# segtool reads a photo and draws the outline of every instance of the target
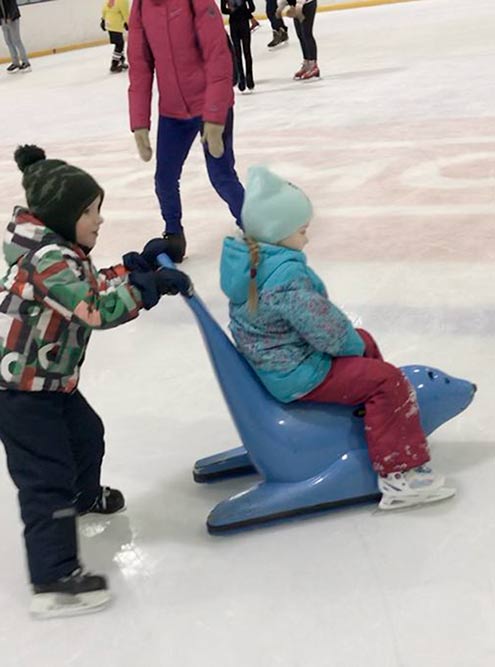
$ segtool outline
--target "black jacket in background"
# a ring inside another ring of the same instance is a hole
[[[230,21],[245,20],[250,20],[255,10],[255,6],[253,0],[229,0],[221,0],[221,10],[223,14],[229,15]],[[233,10],[231,6],[235,6]]]
[[[0,0],[0,23],[4,22],[5,19],[11,20],[15,20],[20,18],[20,12],[16,0]]]

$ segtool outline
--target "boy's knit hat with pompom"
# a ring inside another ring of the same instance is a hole
[[[70,242],[76,242],[76,224],[86,208],[99,196],[103,199],[104,191],[88,173],[61,160],[47,159],[44,150],[31,144],[18,147],[14,154],[14,158],[19,168],[23,173],[22,183],[26,193],[27,204],[30,212],[49,228]]]
[[[241,213],[241,218],[246,235],[256,241],[275,244],[291,235],[310,221],[313,211],[311,203],[304,192],[289,182],[281,178],[263,166],[254,166],[249,168],[244,202]]]

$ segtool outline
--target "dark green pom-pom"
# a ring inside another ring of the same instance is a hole
[[[24,145],[17,148],[14,154],[14,158],[20,170],[24,172],[26,168],[42,160],[47,159],[44,150],[34,145]]]

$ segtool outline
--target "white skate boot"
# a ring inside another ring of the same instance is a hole
[[[455,488],[445,487],[445,477],[436,474],[430,467],[423,465],[403,473],[397,472],[378,478],[378,486],[383,495],[378,508],[386,511],[444,500],[453,496],[456,492]]]

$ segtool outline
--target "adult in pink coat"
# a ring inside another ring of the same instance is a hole
[[[156,74],[159,94],[159,119],[156,158],[155,186],[165,224],[164,234],[170,256],[177,262],[182,261],[186,245],[182,222],[182,210],[179,189],[179,182],[183,165],[195,138],[201,132],[209,178],[216,191],[227,204],[239,226],[244,190],[236,174],[233,147],[233,61],[222,19],[214,0],[134,0],[129,21],[128,53],[130,79],[129,96],[130,122],[140,156],[146,162],[153,157],[149,137],[153,81]]]

